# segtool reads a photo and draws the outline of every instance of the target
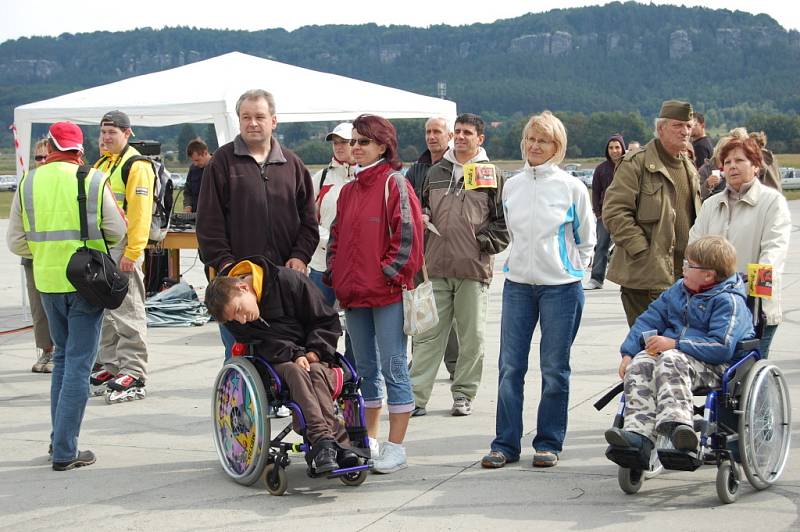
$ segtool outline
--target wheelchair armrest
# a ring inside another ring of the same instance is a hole
[[[752,339],[739,341],[736,345],[736,352],[746,351],[750,351],[758,349],[760,345],[760,341],[757,337]]]

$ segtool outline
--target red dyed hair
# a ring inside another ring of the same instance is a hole
[[[763,159],[761,149],[756,140],[752,138],[738,139],[740,138],[733,138],[724,145],[720,151],[719,156],[720,164],[723,164],[730,152],[737,148],[741,148],[745,156],[753,165],[763,169]]]
[[[386,119],[376,115],[362,114],[355,119],[353,123],[353,127],[359,134],[385,146],[386,150],[383,155],[387,163],[395,170],[400,170],[403,165],[397,154],[397,134],[394,125]]]

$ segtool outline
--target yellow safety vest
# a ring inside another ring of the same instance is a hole
[[[98,169],[108,175],[115,198],[120,208],[125,208],[126,189],[126,185],[122,178],[122,169],[128,159],[132,157],[140,154],[136,149],[130,146],[126,146],[121,156],[117,157],[111,156],[103,156],[94,164],[94,168]]]
[[[34,258],[33,264],[36,289],[44,293],[67,293],[76,291],[73,285],[67,280],[66,273],[67,264],[76,250],[83,245],[80,236],[80,219],[79,215],[77,177],[78,165],[66,162],[52,162],[40,167],[24,177],[19,187],[24,231],[28,245]],[[87,244],[89,248],[106,251],[107,247],[101,231],[103,190],[108,177],[92,168],[85,180],[88,237]]]

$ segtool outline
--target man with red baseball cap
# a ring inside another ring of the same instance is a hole
[[[92,464],[96,458],[90,450],[79,451],[77,446],[80,427],[88,396],[89,376],[97,349],[104,309],[95,307],[79,294],[66,277],[67,263],[78,248],[82,247],[80,211],[78,205],[78,171],[84,172],[88,238],[84,245],[101,251],[121,240],[126,234],[126,222],[114,199],[107,176],[83,164],[83,136],[79,126],[69,122],[59,122],[51,126],[48,133],[48,156],[44,164],[23,177],[12,203],[7,234],[8,247],[14,254],[33,259],[34,278],[49,324],[50,334],[55,345],[51,386],[51,408],[52,432],[50,449],[54,470],[62,471]]]

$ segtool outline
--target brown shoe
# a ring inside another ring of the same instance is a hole
[[[558,455],[553,452],[549,451],[535,451],[532,465],[535,467],[552,467],[556,465],[558,461]]]
[[[492,451],[486,455],[482,458],[481,463],[482,467],[487,468],[501,468],[505,466],[508,461],[506,457],[501,452],[497,451]]]

